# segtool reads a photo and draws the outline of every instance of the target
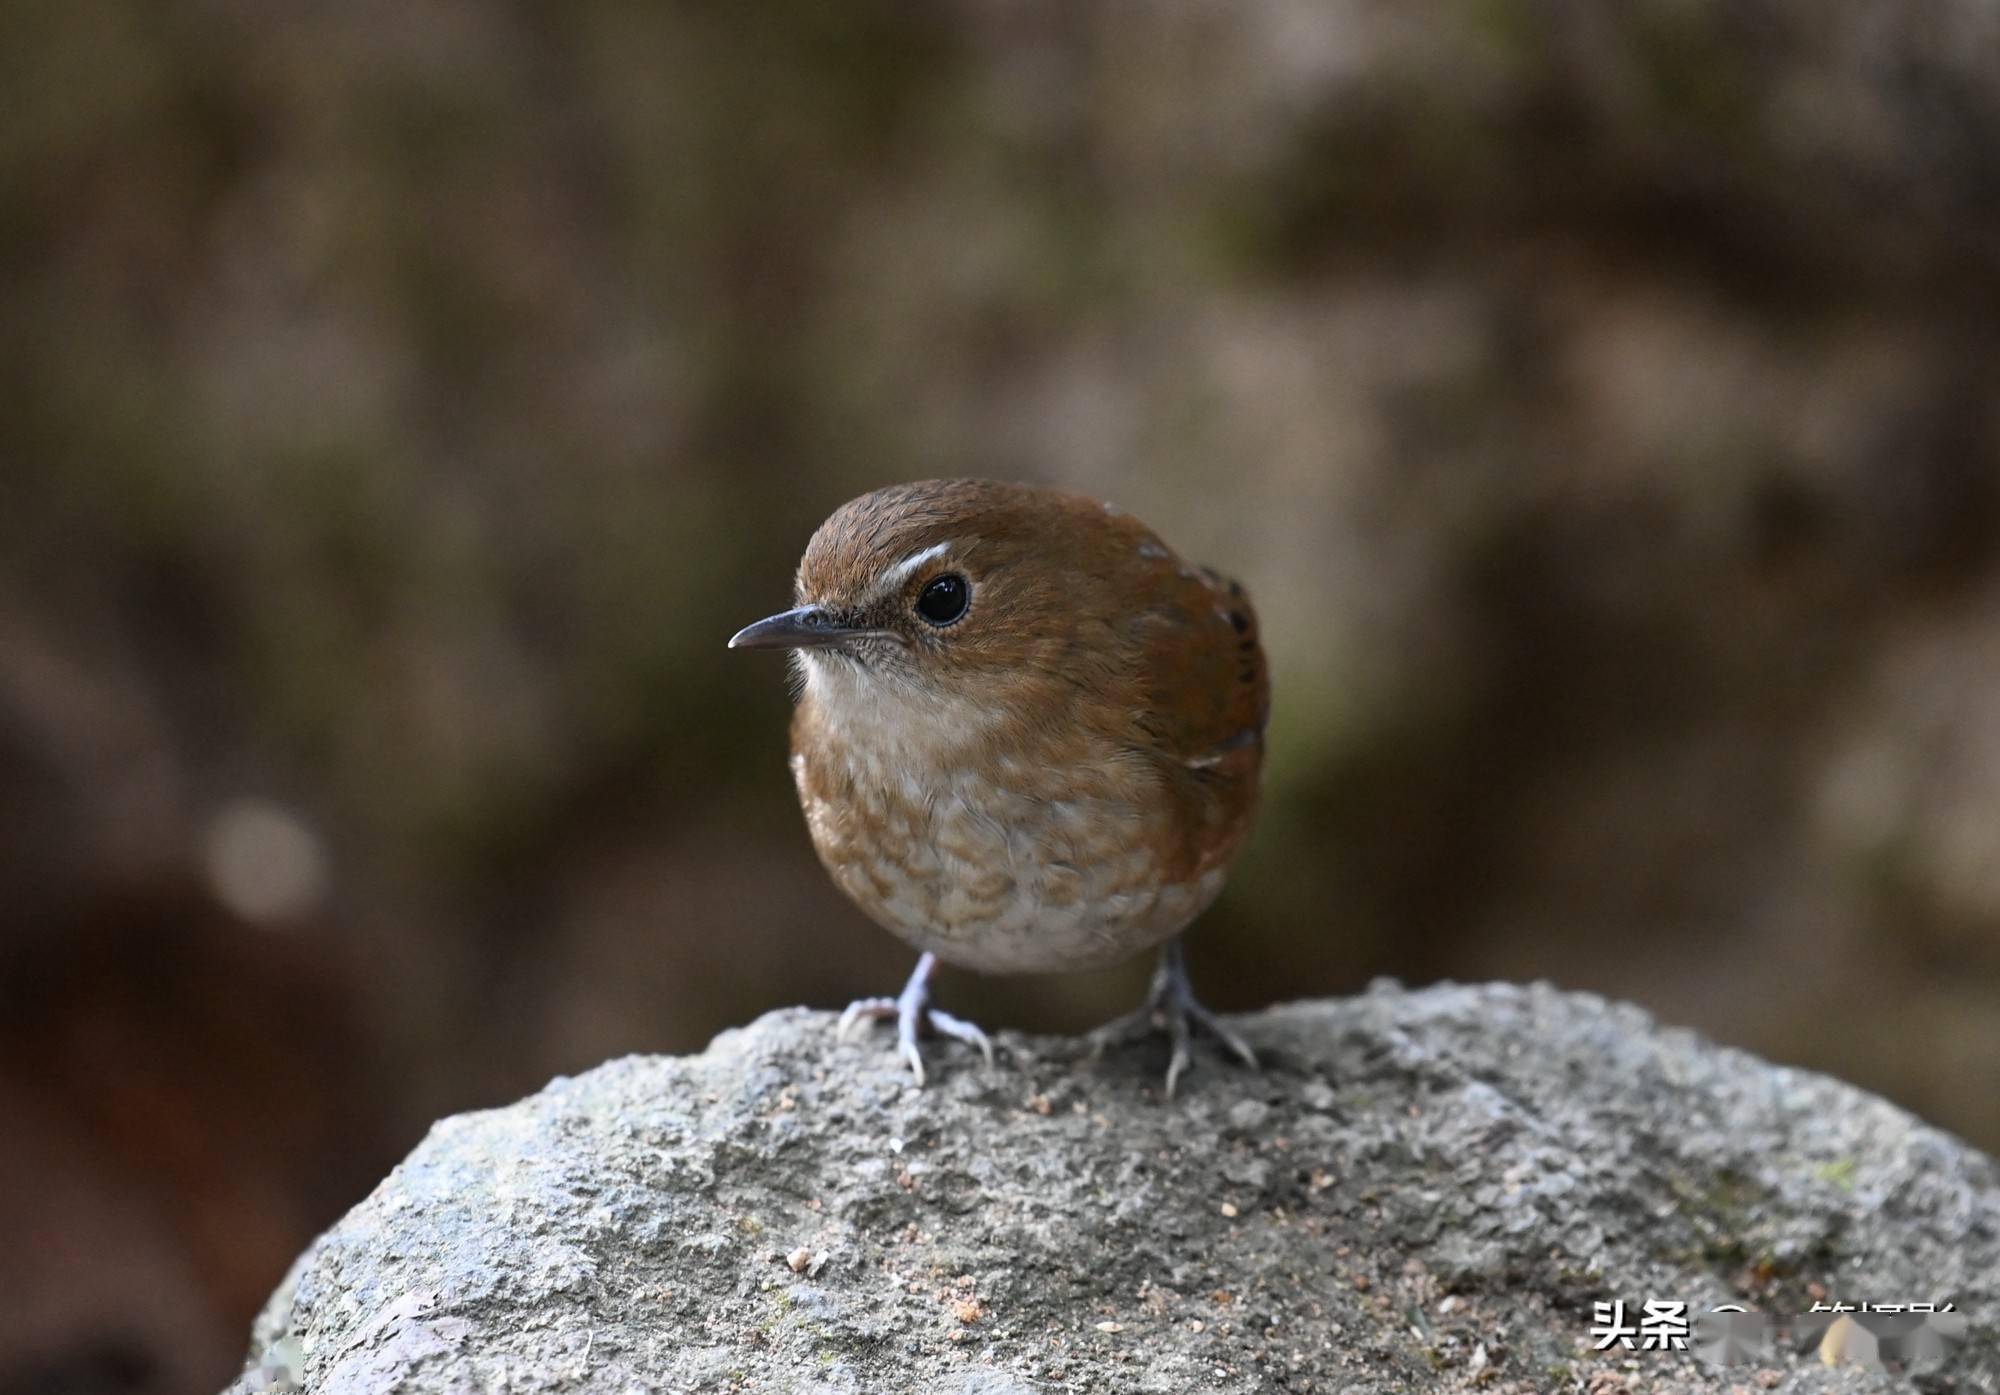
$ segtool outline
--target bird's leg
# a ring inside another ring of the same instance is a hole
[[[1170,1038],[1171,1052],[1166,1081],[1166,1095],[1173,1098],[1180,1075],[1193,1063],[1189,1044],[1196,1029],[1208,1033],[1251,1069],[1259,1067],[1256,1055],[1246,1042],[1196,999],[1188,976],[1181,937],[1176,937],[1163,947],[1144,1007],[1093,1032],[1093,1056],[1101,1054],[1107,1045],[1142,1039],[1162,1030]]]
[[[839,1020],[837,1035],[845,1038],[857,1021],[895,1020],[897,1028],[899,1054],[909,1066],[919,1087],[925,1083],[926,1075],[917,1039],[924,1028],[979,1048],[989,1069],[994,1063],[993,1047],[987,1035],[976,1025],[929,1006],[929,982],[937,967],[936,955],[924,953],[901,993],[896,998],[880,997],[857,1000],[849,1005]]]

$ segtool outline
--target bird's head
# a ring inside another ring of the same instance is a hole
[[[1130,601],[1117,593],[1128,559],[1152,536],[1142,526],[1094,501],[1028,485],[961,479],[897,485],[854,499],[831,515],[810,540],[798,570],[794,608],[747,626],[729,641],[731,648],[780,648],[792,651],[808,692],[831,705],[946,706],[976,713],[1034,718],[1037,708],[1091,682],[1093,641],[1101,664],[1117,627],[1105,610]]]

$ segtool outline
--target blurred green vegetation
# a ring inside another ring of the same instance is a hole
[[[886,991],[910,955],[843,902],[815,865],[786,775],[783,674],[722,641],[783,602],[805,538],[845,498],[892,480],[948,473],[1036,477],[1113,499],[1253,589],[1276,679],[1268,801],[1253,845],[1191,948],[1198,978],[1222,1007],[1356,989],[1372,975],[1547,977],[1637,1000],[1734,1043],[1855,1078],[1990,1147],[2000,1145],[2000,531],[1999,23],[1970,2],[1840,13],[1790,0],[1647,0],[1599,13],[1518,0],[1430,7],[851,3],[340,6],[30,0],[0,46],[0,470],[0,970],[5,1176],[67,1178],[68,1239],[0,1246],[0,1289],[42,1297],[0,1320],[0,1389],[212,1389],[283,1263],[443,1112],[503,1100],[615,1052],[685,1049],[767,1007]],[[1075,1028],[1129,1006],[1146,968],[1068,981],[945,982],[945,1002],[990,1024]],[[0,1237],[47,1232],[0,1206]]]

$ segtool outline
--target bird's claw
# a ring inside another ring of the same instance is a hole
[[[1107,1046],[1131,1043],[1163,1031],[1168,1036],[1171,1049],[1165,1084],[1166,1097],[1173,1098],[1180,1078],[1192,1065],[1191,1041],[1197,1029],[1212,1037],[1246,1066],[1255,1070],[1260,1065],[1253,1049],[1215,1014],[1194,997],[1178,939],[1164,948],[1145,1006],[1092,1032],[1091,1059],[1100,1058]]]
[[[927,1020],[932,1029],[940,1034],[976,1047],[982,1054],[986,1066],[990,1069],[995,1066],[995,1053],[990,1039],[984,1031],[972,1022],[955,1017],[940,1010],[932,1008],[926,1011]]]
[[[1165,1086],[1166,1096],[1171,1100],[1175,1095],[1179,1078],[1192,1064],[1190,1043],[1194,1030],[1198,1028],[1212,1037],[1251,1070],[1258,1069],[1259,1063],[1255,1053],[1239,1035],[1222,1023],[1218,1016],[1190,996],[1171,1000],[1165,1008],[1166,1026],[1172,1045]]]
[[[836,1027],[836,1039],[846,1040],[857,1023],[891,1018],[896,1015],[896,999],[884,997],[874,997],[854,1001],[842,1012]]]
[[[923,1029],[974,1046],[980,1051],[989,1069],[996,1063],[991,1039],[975,1024],[929,1006],[928,980],[936,965],[932,955],[925,954],[902,993],[896,998],[878,997],[856,1000],[843,1011],[836,1028],[836,1038],[845,1039],[857,1022],[892,1020],[897,1024],[897,1048],[899,1056],[908,1065],[918,1087],[924,1085],[927,1077],[918,1041]]]
[[[927,1078],[920,1051],[914,1039],[899,1035],[898,1048],[899,1054],[910,1069],[916,1085],[920,1088],[925,1085]]]

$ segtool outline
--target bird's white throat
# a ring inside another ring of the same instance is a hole
[[[962,694],[936,691],[908,674],[889,668],[868,668],[828,655],[803,650],[795,651],[803,676],[802,701],[811,704],[825,734],[873,760],[893,766],[910,762],[936,763],[943,756],[980,741],[1006,717],[1002,709]]]

